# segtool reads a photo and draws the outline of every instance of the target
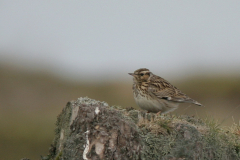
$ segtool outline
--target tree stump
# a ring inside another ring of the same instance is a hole
[[[178,116],[165,115],[155,116],[157,114],[147,113],[133,109],[124,109],[114,106],[110,106],[106,103],[86,98],[79,98],[75,101],[69,102],[58,117],[56,125],[55,138],[48,156],[41,159],[64,160],[151,160],[194,160],[211,159],[234,160],[240,159],[240,143],[239,136],[229,132],[227,134],[219,128],[216,123],[212,122],[207,123],[202,120],[193,117],[185,116]]]

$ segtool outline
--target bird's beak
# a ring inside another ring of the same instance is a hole
[[[128,73],[129,75],[134,76],[134,73]]]

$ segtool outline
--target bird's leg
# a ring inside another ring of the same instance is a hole
[[[149,122],[154,122],[154,117],[155,119],[154,115],[151,114],[151,121]]]
[[[157,116],[162,113],[161,112],[161,111],[160,111],[156,113],[156,117]]]

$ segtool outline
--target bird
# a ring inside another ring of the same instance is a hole
[[[133,84],[132,89],[135,101],[140,108],[147,111],[148,113],[151,112],[159,114],[163,114],[171,112],[178,108],[179,104],[182,103],[191,103],[200,106],[202,106],[202,104],[192,99],[185,94],[166,80],[161,77],[158,76],[153,74],[149,69],[145,68],[141,68],[131,73],[127,73],[132,76],[133,76]]]

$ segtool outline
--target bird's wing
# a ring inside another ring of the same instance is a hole
[[[162,78],[157,76],[154,76],[150,81],[148,89],[149,93],[151,93],[159,98],[172,97],[177,95],[178,93],[178,89]]]
[[[181,103],[193,103],[198,105],[202,105],[201,104],[192,99],[178,89],[174,86],[172,85],[167,81],[160,77],[156,76],[155,75],[153,79],[151,79],[151,83],[149,83],[148,92],[153,96],[155,96],[160,99],[165,99],[169,101],[177,102]]]

